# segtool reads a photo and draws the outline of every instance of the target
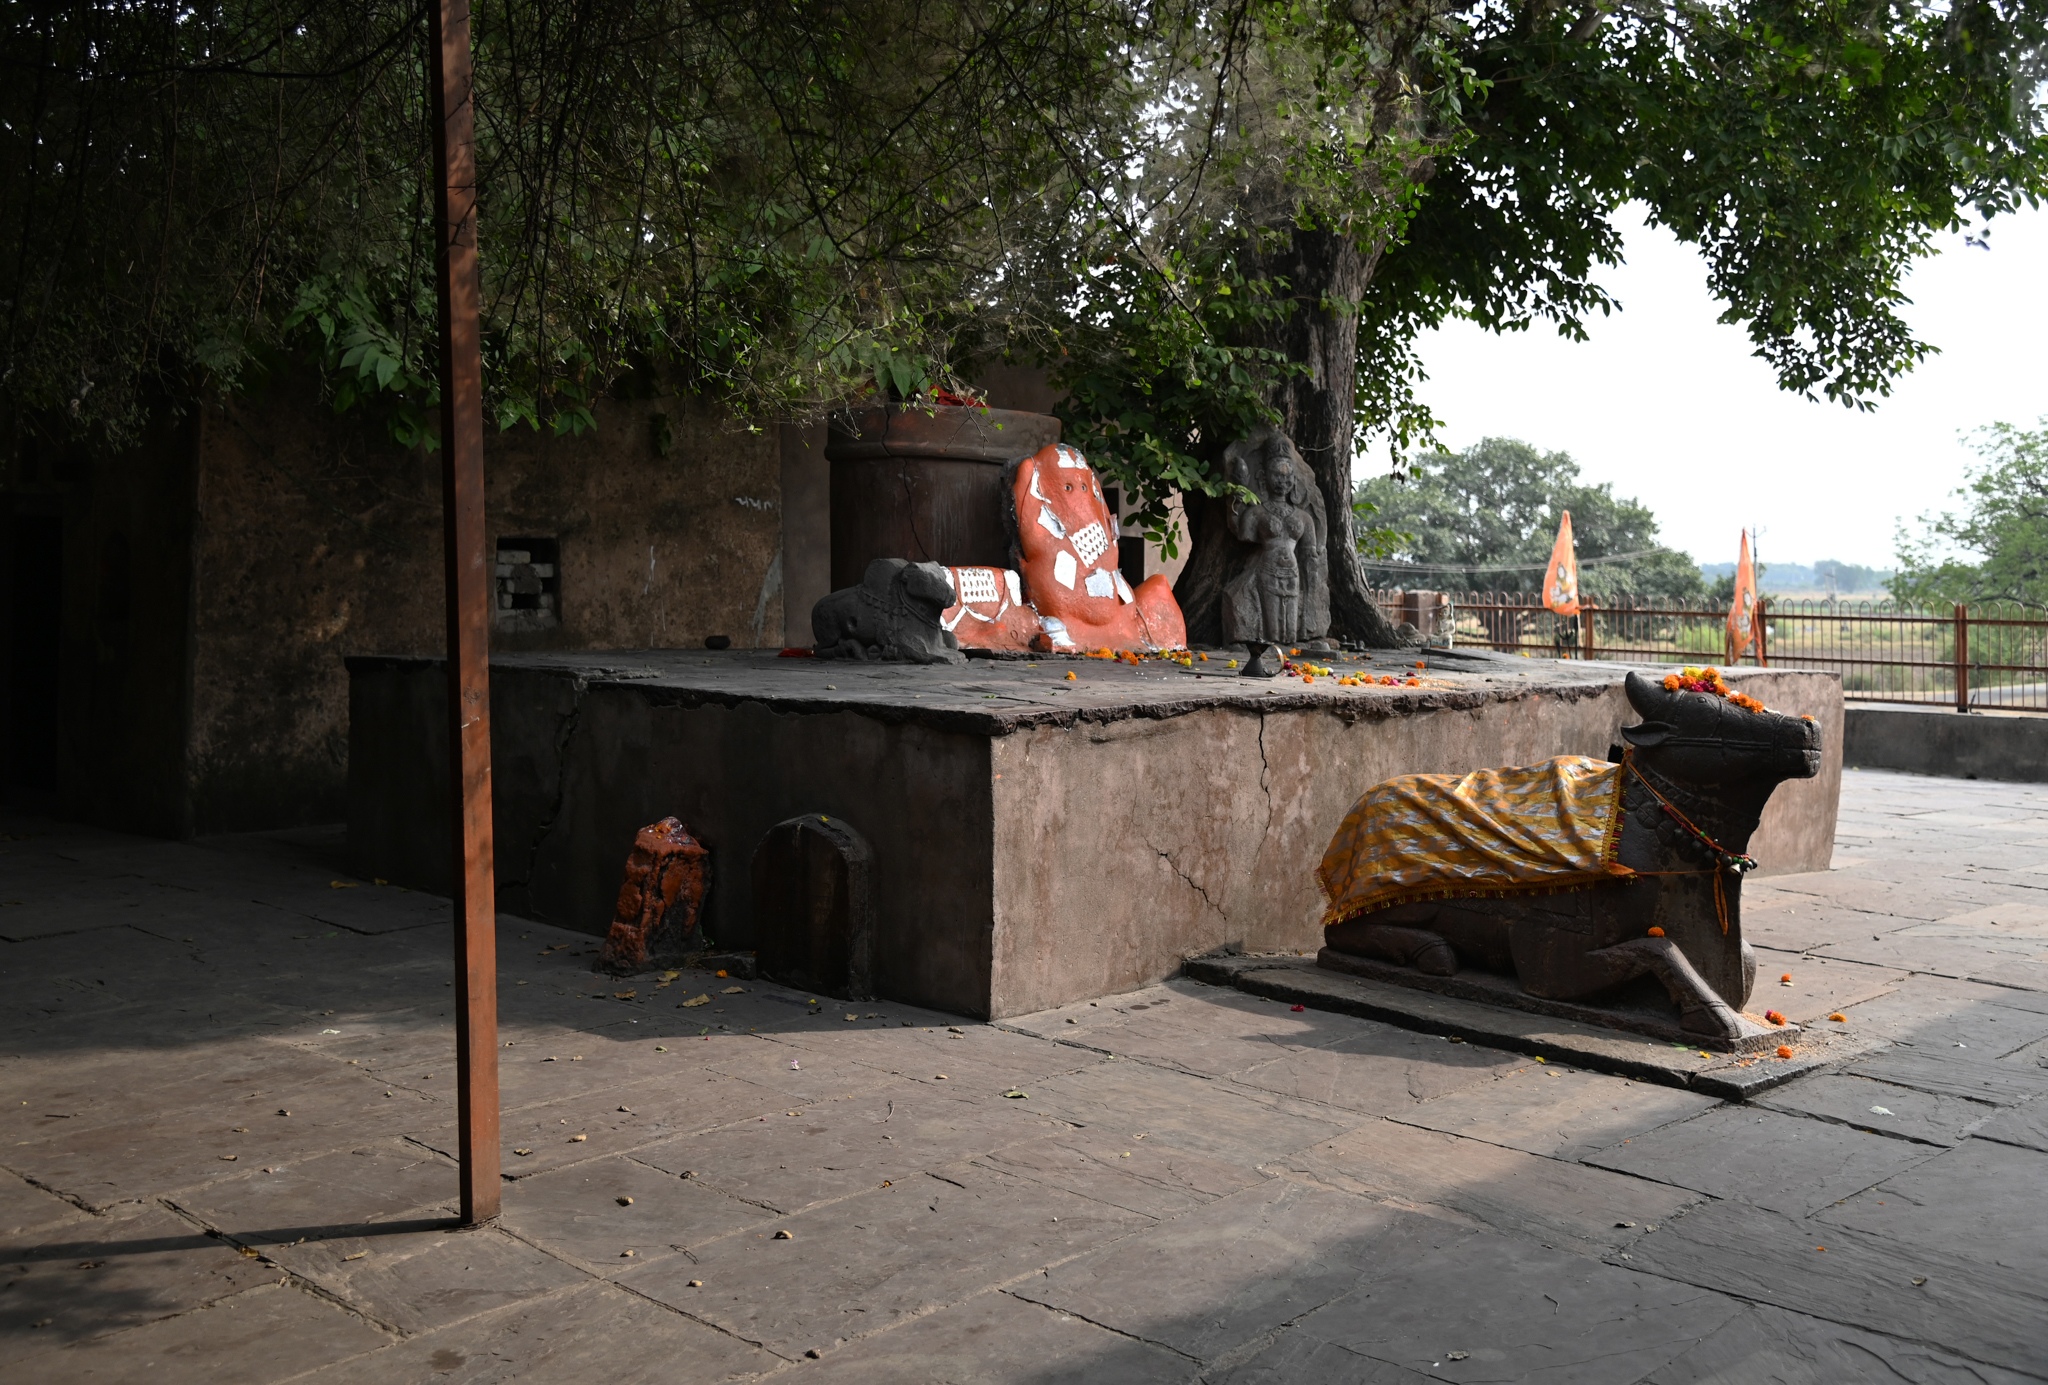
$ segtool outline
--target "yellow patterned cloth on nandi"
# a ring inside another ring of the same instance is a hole
[[[1634,873],[1616,860],[1620,839],[1623,765],[1581,756],[1562,756],[1531,767],[1481,770],[1465,775],[1406,775],[1370,788],[1349,811],[1323,857],[1317,874],[1329,904],[1322,918],[1325,927],[1381,907],[1422,900],[1567,890]]]

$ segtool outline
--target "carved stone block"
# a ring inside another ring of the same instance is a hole
[[[709,853],[680,820],[671,816],[640,829],[628,858],[612,924],[600,954],[600,966],[623,975],[674,964],[702,944],[699,922],[710,875]]]
[[[754,853],[752,864],[755,939],[759,972],[772,979],[842,999],[871,999],[873,919],[871,878],[873,854],[864,839],[847,824],[823,815],[809,814],[781,822],[767,832]]]

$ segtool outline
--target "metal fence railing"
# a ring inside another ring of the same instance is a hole
[[[1747,665],[1839,671],[1849,700],[1878,701],[2048,712],[2048,616],[2006,603],[1925,607],[1893,602],[1764,598],[1757,603],[1758,640],[1739,661]],[[1560,617],[1546,609],[1536,593],[1488,592],[1442,593],[1397,590],[1374,593],[1390,620],[1411,622],[1434,638],[1532,656],[1682,664],[1728,664],[1725,606],[1676,600],[1584,602],[1577,617]]]

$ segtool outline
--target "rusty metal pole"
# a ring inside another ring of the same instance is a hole
[[[1960,713],[1968,713],[1970,709],[1969,646],[1969,621],[1967,605],[1959,603],[1954,605],[1953,676],[1955,688],[1955,708]]]
[[[494,573],[487,556],[483,465],[474,121],[469,0],[438,0],[429,7],[430,85],[434,142],[447,627],[453,844],[455,852],[454,932],[461,1221],[472,1226],[492,1220],[500,1211],[500,1160],[488,641]]]

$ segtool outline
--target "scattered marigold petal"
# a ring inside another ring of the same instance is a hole
[[[1065,674],[1065,680],[1072,681],[1076,680],[1077,676],[1074,672],[1070,671]]]
[[[1793,1050],[1790,1046],[1780,1045],[1777,1049],[1777,1056],[1781,1059],[1789,1059],[1793,1057]]]
[[[1781,1013],[1775,1010],[1770,1010],[1766,1012],[1765,1018],[1772,1024],[1782,1026],[1787,1022],[1785,1016]]]
[[[1652,926],[1647,931],[1647,935],[1651,937],[1662,937],[1666,936],[1665,931],[1660,927]]]
[[[1786,983],[1790,983],[1793,979],[1791,974],[1788,973],[1781,976],[1781,982]]]
[[[1847,1022],[1847,1017],[1845,1014],[1837,1012],[1829,1015],[1828,1019],[1833,1022]]]

